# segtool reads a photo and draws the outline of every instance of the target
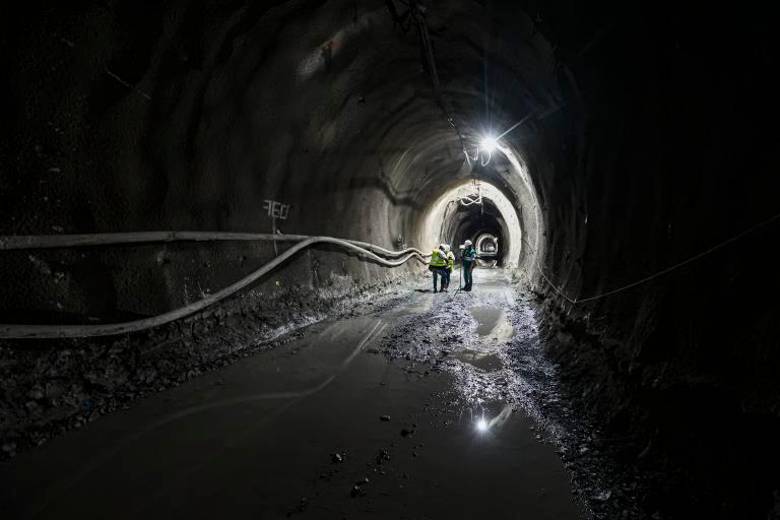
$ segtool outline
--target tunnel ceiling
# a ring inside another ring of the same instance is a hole
[[[743,397],[754,382],[776,389],[776,377],[755,367],[777,366],[776,334],[765,332],[778,313],[776,259],[764,249],[777,241],[769,226],[758,226],[778,212],[777,106],[776,49],[771,19],[747,9],[703,9],[681,6],[463,0],[426,2],[424,17],[440,84],[439,97],[417,27],[408,23],[403,2],[339,1],[164,3],[141,10],[131,2],[30,5],[2,22],[3,67],[14,79],[2,82],[0,227],[5,235],[158,229],[228,230],[340,235],[387,245],[414,241],[427,206],[440,194],[475,174],[503,191],[516,205],[525,236],[540,257],[520,267],[546,273],[544,278],[530,273],[530,285],[614,347],[600,366],[618,366],[638,387],[655,380],[688,386],[691,372],[716,386],[725,381]],[[509,152],[473,172],[463,167],[462,145],[445,112],[451,116],[469,148],[481,134],[522,124],[501,140]],[[2,267],[10,287],[4,298],[33,299],[51,307],[45,287],[29,289],[20,282],[38,264],[19,256]],[[267,199],[290,205],[288,219],[271,223],[264,206]],[[83,283],[60,290],[94,299],[108,293]],[[732,238],[740,238],[689,269],[688,260]],[[138,285],[114,273],[117,293]],[[716,332],[710,323],[740,323]],[[739,359],[740,375],[723,373]],[[534,181],[524,196],[522,174]]]
[[[368,200],[378,195],[384,199],[378,208],[402,216],[385,225],[398,229],[355,230],[360,234],[379,232],[379,240],[409,229],[417,211],[465,172],[460,137],[446,119],[449,114],[469,149],[475,146],[481,134],[510,126],[517,118],[557,107],[557,71],[550,46],[525,13],[508,6],[487,10],[477,2],[432,2],[420,16],[429,31],[440,90],[438,97],[418,27],[402,3],[375,2],[288,2],[269,8],[251,4],[161,7],[142,16],[125,3],[86,7],[80,12],[52,6],[47,18],[53,27],[37,28],[33,36],[18,35],[27,48],[30,40],[50,51],[42,57],[39,49],[10,58],[20,73],[10,95],[23,103],[15,118],[20,127],[47,140],[9,136],[18,149],[16,168],[60,168],[60,175],[52,175],[29,197],[39,202],[46,192],[59,192],[57,204],[46,204],[27,221],[9,223],[11,231],[46,231],[54,218],[64,229],[136,229],[146,227],[253,228],[265,198],[292,204],[288,232],[331,231],[311,228],[312,215],[327,215],[335,205],[341,209],[329,222],[331,226],[342,219],[378,221],[389,217],[370,214]],[[17,216],[31,200],[7,196],[3,205]],[[32,98],[26,95],[31,87],[41,94]],[[84,24],[101,28],[84,32]],[[491,170],[487,177],[507,174]]]

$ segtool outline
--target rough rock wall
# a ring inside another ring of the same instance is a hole
[[[291,2],[278,6],[167,3],[147,11],[128,1],[103,4],[34,6],[13,21],[17,26],[5,34],[7,70],[13,71],[12,81],[4,81],[4,152],[0,166],[2,184],[0,234],[36,234],[181,229],[325,234],[363,239],[392,248],[408,227],[399,214],[412,203],[398,200],[382,168],[403,152],[399,147],[385,146],[382,123],[372,132],[364,132],[370,120],[397,111],[379,98],[365,100],[361,88],[374,74],[355,55],[360,46],[370,44],[374,12],[360,12],[358,20],[345,6],[320,10],[306,2]],[[217,289],[271,256],[274,249],[266,244],[253,246],[227,244],[208,247],[177,246],[122,248],[99,252],[12,254],[1,258],[3,281],[8,287],[0,302],[5,314],[66,318],[70,315],[150,314],[185,302],[194,290]],[[358,261],[322,266],[364,280],[376,273]],[[279,202],[280,218],[275,218],[269,201]],[[289,275],[286,284],[300,283],[296,275]]]
[[[763,21],[754,17],[739,17],[679,9],[668,19],[649,9],[630,9],[605,15],[604,28],[583,50],[571,44],[560,50],[576,78],[585,121],[581,135],[559,137],[560,147],[573,153],[551,154],[557,165],[551,180],[539,182],[548,197],[549,271],[571,298],[584,298],[622,286],[690,258],[765,221],[777,213],[778,176],[772,174],[779,162],[772,152],[771,115],[778,113],[771,96],[778,82],[766,75],[766,66],[777,58],[767,45],[770,32]],[[619,345],[615,353],[620,371],[637,375],[644,367],[664,375],[733,389],[773,383],[778,364],[776,317],[780,308],[774,298],[780,279],[773,274],[773,246],[779,227],[768,224],[690,265],[641,286],[598,301],[562,306]],[[754,36],[750,42],[718,37],[725,26]],[[564,18],[556,30],[573,34]]]
[[[741,234],[778,213],[778,160],[773,151],[777,80],[769,71],[778,60],[767,19],[749,11],[709,11],[690,7],[628,6],[607,10],[584,5],[579,12],[564,13],[540,7],[548,23],[546,34],[559,45],[558,54],[577,82],[575,102],[581,108],[582,124],[578,129],[568,117],[547,123],[543,131],[555,167],[536,179],[545,196],[549,251],[547,273],[570,298],[584,298],[604,293],[661,271],[737,236],[735,242],[647,283],[603,299],[571,305],[543,283],[539,284],[557,305],[547,305],[550,313],[563,311],[563,319],[548,322],[549,342],[582,406],[636,443],[626,443],[625,461],[641,460],[647,470],[665,471],[670,513],[763,518],[780,486],[772,469],[778,459],[776,440],[780,426],[780,354],[775,247],[780,231],[777,221]],[[689,499],[696,486],[708,487],[709,501],[697,504]]]

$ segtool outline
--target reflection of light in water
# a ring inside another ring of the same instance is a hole
[[[507,404],[503,408],[499,415],[489,420],[485,419],[484,414],[476,423],[476,429],[480,432],[485,432],[494,426],[500,428],[509,418],[512,412],[512,406]]]

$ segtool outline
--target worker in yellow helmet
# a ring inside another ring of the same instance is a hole
[[[438,278],[440,275],[442,279],[441,284],[442,291],[446,290],[445,286],[447,262],[446,252],[446,248],[445,244],[441,244],[440,246],[432,251],[431,258],[428,269],[433,273],[433,292],[438,293],[437,286]]]
[[[446,256],[446,260],[447,264],[446,266],[445,273],[442,280],[442,290],[447,292],[450,284],[451,276],[454,269],[455,256],[448,244],[442,244],[445,246]]]

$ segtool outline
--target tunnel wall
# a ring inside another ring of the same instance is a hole
[[[394,23],[383,1],[360,4],[336,0],[323,5],[300,2],[225,5],[164,3],[141,14],[132,2],[86,3],[79,6],[31,5],[14,17],[3,36],[5,47],[16,51],[3,56],[14,82],[3,82],[4,146],[0,180],[12,189],[2,191],[0,229],[2,234],[46,234],[179,229],[274,232],[332,235],[369,241],[387,247],[415,245],[415,232],[424,206],[464,176],[462,147],[434,93],[415,29]],[[151,314],[187,301],[190,283],[214,289],[271,254],[268,244],[251,247],[243,265],[236,266],[232,246],[217,245],[197,252],[189,247],[167,247],[192,253],[191,263],[167,262],[165,249],[84,255],[67,253],[51,267],[39,259],[51,255],[3,255],[0,270],[14,289],[0,297],[0,308],[9,314],[69,319],[87,310],[104,315]],[[482,58],[474,4],[441,4],[426,15],[447,89],[453,92],[451,109],[466,139],[479,137],[471,104],[480,87],[472,72]],[[550,47],[525,15],[518,14],[513,21],[524,44],[512,50],[510,63],[501,68],[524,67],[522,90],[509,108],[524,108],[550,95],[545,86],[554,83]],[[528,188],[509,169],[484,174],[528,212]],[[347,261],[347,268],[360,284],[372,275],[362,264]],[[281,203],[286,219],[273,221],[268,204]],[[496,124],[508,125],[513,114],[509,109],[496,114]],[[117,268],[110,257],[127,253],[127,262]],[[300,282],[292,275],[283,281],[288,286]],[[340,272],[344,267],[338,262],[329,267]],[[525,234],[534,238],[536,223]],[[464,24],[465,31],[447,29]]]
[[[778,239],[778,222],[755,227],[778,213],[778,159],[773,150],[777,79],[769,70],[778,62],[766,20],[742,10],[705,10],[690,6],[626,6],[611,8],[591,5],[562,10],[540,5],[541,30],[558,45],[565,108],[534,125],[536,145],[525,150],[543,200],[548,250],[545,273],[571,300],[598,296],[660,272],[659,277],[604,298],[572,305],[542,279],[537,286],[546,296],[548,342],[581,405],[615,431],[635,440],[624,459],[678,476],[665,495],[665,513],[675,518],[703,514],[765,518],[780,485],[770,468],[776,463],[780,412],[780,360],[775,246]],[[689,501],[703,488],[707,488],[706,505]],[[666,269],[691,259],[695,260],[667,273]]]
[[[398,107],[379,98],[365,100],[361,88],[372,71],[354,55],[358,45],[370,44],[375,12],[362,12],[357,22],[348,8],[317,10],[303,2],[236,8],[168,3],[145,12],[128,1],[106,5],[32,7],[5,36],[5,47],[17,50],[3,57],[15,80],[4,83],[3,110],[10,124],[4,126],[2,174],[1,234],[42,234],[181,229],[330,235],[365,240],[392,249],[408,241],[400,210],[413,206],[382,175],[383,167],[396,161],[403,151],[386,145],[381,122],[375,132],[363,132],[368,119],[393,114]],[[7,315],[65,319],[80,315],[150,315],[188,302],[194,292],[214,292],[275,255],[270,244],[208,246],[174,245],[94,251],[2,255],[0,271],[7,286],[0,303]],[[360,285],[388,274],[353,258],[322,255],[317,268],[352,277]],[[318,286],[329,278],[281,270],[271,284]],[[272,219],[278,207],[285,219]],[[347,62],[359,70],[343,71]]]
[[[30,4],[2,22],[3,67],[12,73],[1,80],[0,235],[25,235],[162,230],[233,231],[327,235],[362,240],[392,249],[406,245],[421,193],[393,173],[404,160],[406,127],[396,125],[430,101],[429,95],[416,99],[415,88],[428,87],[425,79],[403,85],[384,85],[370,64],[383,54],[392,66],[393,56],[372,45],[373,10],[355,13],[350,2],[321,9],[310,2],[225,4],[165,2],[142,10],[135,2],[86,2],[78,5]],[[268,346],[264,341],[327,316],[356,312],[356,301],[382,301],[421,268],[416,264],[390,270],[329,247],[313,247],[231,302],[192,319],[133,336],[101,340],[1,342],[0,433],[3,458],[114,410],[145,394],[167,388]],[[270,243],[217,243],[105,247],[60,251],[20,251],[0,255],[0,322],[48,323],[120,321],[161,313],[217,291],[273,258],[277,252]],[[364,57],[356,51],[364,45],[375,50]]]
[[[741,235],[777,213],[778,181],[770,127],[778,106],[770,98],[777,81],[764,76],[764,67],[777,57],[761,43],[768,32],[761,21],[739,17],[730,23],[724,15],[681,9],[666,21],[653,10],[640,7],[602,13],[605,28],[580,48],[572,42],[558,51],[566,67],[561,73],[576,79],[567,95],[567,107],[537,125],[535,132],[542,146],[528,149],[529,163],[544,199],[549,255],[546,270],[571,299],[598,295],[657,273],[739,235],[739,241],[634,289],[574,306],[559,297],[560,307],[585,320],[611,340],[618,365],[626,371],[646,362],[661,374],[660,367],[680,363],[675,375],[705,373],[710,384],[755,385],[756,371],[777,369],[776,329],[766,326],[779,311],[773,296],[779,279],[769,267],[775,260],[770,245],[777,240],[777,226],[767,225]],[[572,15],[550,12],[550,38],[557,32],[570,38],[579,32],[567,22]],[[755,34],[756,42],[749,44],[715,37],[724,25]],[[546,169],[540,161],[552,159]]]

